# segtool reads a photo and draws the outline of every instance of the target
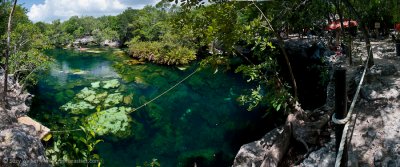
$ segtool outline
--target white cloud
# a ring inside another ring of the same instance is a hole
[[[136,9],[142,8],[146,5],[152,5],[156,4],[159,0],[45,0],[43,4],[33,4],[28,13],[29,18],[34,22],[42,21],[46,22],[50,22],[56,19],[65,20],[72,16],[91,16],[116,15],[120,13],[124,10],[129,7]]]

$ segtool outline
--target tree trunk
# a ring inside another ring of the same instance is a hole
[[[279,33],[274,31],[275,35],[278,39],[279,43],[279,46],[284,56],[286,64],[288,68],[292,82],[294,97],[296,100],[298,96],[298,95],[296,79],[295,79],[293,71],[291,66],[290,61],[288,57],[288,55],[285,48],[284,47],[284,42],[280,35],[279,34]]]
[[[351,3],[347,0],[343,0],[343,1],[346,5],[350,11],[350,12],[354,13],[355,16],[358,22],[360,23],[361,29],[363,33],[365,39],[367,51],[367,54],[369,58],[368,68],[369,66],[369,68],[374,65],[374,61],[373,54],[371,48],[370,41],[369,37],[370,38],[368,31],[366,28],[366,27],[359,14],[355,9]]]
[[[275,31],[275,30],[272,25],[277,21],[281,21],[282,17],[286,15],[287,10],[283,11],[285,12],[282,12],[270,22],[269,23],[270,27],[277,38],[279,43],[279,46],[282,52],[285,59],[286,64],[291,78],[293,89],[294,98],[297,99],[298,95],[297,86],[296,80],[294,75],[293,72],[288,55],[285,48],[284,47],[284,41],[280,35],[279,32]],[[297,13],[295,12],[302,8],[301,7],[305,6],[312,2],[311,0],[303,0],[303,1],[293,8],[291,10],[292,13]],[[268,23],[268,19],[259,7],[253,2],[253,3],[258,9],[264,17]]]
[[[7,105],[7,100],[6,100],[8,88],[8,71],[9,73],[8,63],[10,55],[10,47],[11,25],[12,17],[14,13],[17,1],[18,0],[14,0],[13,6],[10,13],[8,20],[7,35],[7,44],[5,57],[4,72],[4,88],[2,97],[2,101],[5,108]]]

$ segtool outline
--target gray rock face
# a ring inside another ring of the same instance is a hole
[[[282,130],[284,128],[275,128],[275,129],[267,133],[264,137],[259,140],[243,145],[240,149],[235,158],[234,162],[233,167],[257,167],[261,166],[262,163],[267,150],[273,145],[273,143],[278,135]]]
[[[9,109],[5,109],[0,107],[0,167],[6,167],[23,166],[36,167],[49,166],[47,160],[45,156],[45,151],[43,146],[33,126],[26,125],[17,123],[17,117],[24,116],[28,112],[29,108],[26,104],[26,101],[30,99],[31,95],[30,94],[22,91],[22,87],[15,82],[11,76],[9,79],[9,90],[7,99],[8,101]],[[4,78],[0,77],[0,89],[3,90],[3,79]],[[0,76],[4,76],[3,75],[0,71]]]
[[[25,166],[34,167],[45,166],[49,166],[47,160],[45,156],[45,150],[37,136],[32,134],[36,134],[35,129],[31,126],[23,125],[14,123],[3,128],[0,133],[0,166]]]
[[[312,167],[321,166],[326,167],[333,166],[335,165],[335,161],[336,155],[334,151],[330,151],[327,147],[322,147],[322,148],[318,150],[311,153],[310,154],[308,158],[304,160],[301,164],[298,165],[298,167]]]
[[[104,40],[106,41],[101,42],[101,46],[117,47],[121,46],[120,45],[120,42],[118,41],[108,40]]]
[[[87,44],[93,43],[95,42],[95,38],[94,40],[93,36],[87,36],[80,38],[76,39],[73,43],[74,43],[74,45],[80,44],[85,45],[89,45]]]

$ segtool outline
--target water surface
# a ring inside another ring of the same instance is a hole
[[[241,135],[247,135],[252,132],[243,132],[247,128],[260,120],[260,114],[256,112],[248,112],[236,102],[236,98],[240,95],[247,86],[241,76],[228,72],[216,72],[211,69],[203,69],[168,93],[152,103],[130,114],[133,121],[130,135],[122,138],[108,135],[100,137],[105,141],[97,145],[96,152],[102,157],[104,166],[132,167],[150,161],[154,158],[158,159],[162,166],[191,166],[195,163],[200,166],[230,166],[236,153],[241,145]],[[60,107],[73,99],[79,91],[86,87],[90,87],[92,82],[116,79],[121,83],[119,90],[121,94],[132,97],[132,102],[123,105],[135,108],[155,97],[195,70],[196,63],[185,70],[181,70],[175,67],[155,65],[150,63],[133,65],[129,63],[130,58],[116,54],[115,50],[103,50],[94,53],[69,50],[54,49],[47,52],[48,55],[54,58],[55,62],[48,71],[42,73],[37,85],[32,91],[35,96],[30,115],[51,129],[58,130],[68,127],[74,116],[60,109]]]

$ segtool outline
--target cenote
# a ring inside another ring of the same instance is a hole
[[[196,162],[197,166],[232,166],[234,156],[242,144],[258,138],[270,129],[265,126],[270,126],[262,116],[265,112],[256,111],[248,112],[245,107],[238,104],[236,99],[248,86],[240,74],[219,71],[215,73],[214,69],[204,68],[169,92],[153,102],[138,110],[129,113],[127,118],[122,118],[130,124],[121,124],[118,133],[114,134],[105,133],[97,136],[104,141],[97,145],[95,151],[101,157],[103,166],[137,166],[156,158],[162,166],[193,166]],[[37,84],[30,89],[31,93],[35,95],[29,115],[53,130],[61,130],[76,129],[81,122],[93,125],[102,122],[93,118],[87,119],[91,114],[102,111],[111,112],[120,109],[131,110],[152,99],[178,82],[197,68],[197,62],[184,70],[173,66],[161,66],[150,63],[138,64],[118,50],[110,49],[96,49],[83,52],[75,50],[56,49],[47,51],[47,55],[53,58],[54,62],[48,70],[40,72]],[[78,102],[80,97],[87,104],[92,104],[84,110],[69,109],[68,105]],[[53,136],[60,135],[73,135],[80,132],[65,132],[69,134],[53,134]],[[107,99],[112,95],[120,100]],[[44,144],[51,148],[52,141]],[[99,115],[95,118],[100,119]]]

